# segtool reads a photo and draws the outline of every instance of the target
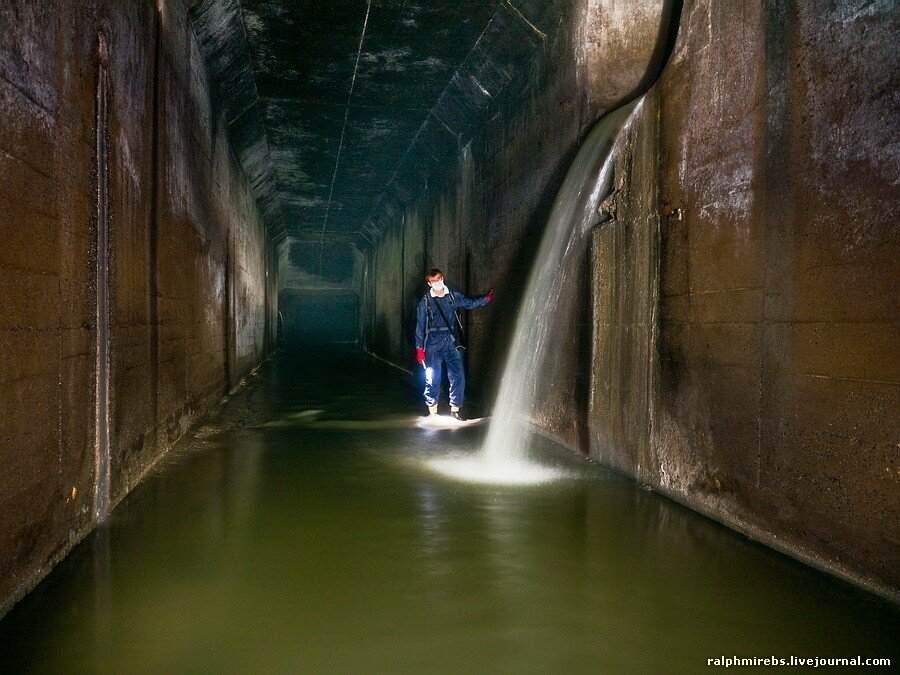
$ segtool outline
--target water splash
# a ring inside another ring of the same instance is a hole
[[[451,478],[465,482],[516,486],[541,484],[572,476],[572,472],[551,468],[529,461],[513,461],[502,463],[487,463],[482,455],[451,454],[447,456],[430,459],[425,463],[430,469]]]

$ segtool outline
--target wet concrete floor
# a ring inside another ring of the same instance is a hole
[[[422,408],[410,378],[373,360],[334,351],[275,355],[221,411],[202,421],[164,462],[116,508],[108,523],[85,540],[0,623],[0,672],[417,672],[423,670],[489,672],[697,672],[716,656],[896,657],[900,618],[896,608],[785,557],[541,440],[533,451],[569,477],[532,486],[496,486],[461,482],[433,473],[424,461],[478,448],[486,427],[427,431],[413,425]]]

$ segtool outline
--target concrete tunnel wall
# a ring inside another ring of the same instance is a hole
[[[273,345],[277,297],[276,258],[250,188],[220,120],[213,114],[203,62],[188,20],[185,1],[166,0],[159,25],[153,2],[12,2],[0,4],[0,108],[4,113],[0,131],[0,296],[0,475],[0,616],[94,525],[96,414],[97,251],[95,125],[99,32],[108,44],[108,196],[110,308],[110,507],[116,504],[201,413],[213,406],[263,358]],[[154,84],[158,48],[158,89]]]
[[[364,273],[362,343],[374,353],[406,368],[414,364],[414,308],[425,289],[424,272],[431,267],[441,268],[451,286],[474,296],[496,286],[498,294],[492,306],[462,315],[470,342],[466,357],[472,377],[467,385],[470,398],[487,405],[492,401],[531,264],[552,203],[582,140],[600,115],[630,97],[658,60],[658,46],[663,40],[671,3],[656,1],[629,3],[627,8],[611,0],[584,0],[563,6],[531,2],[529,18],[513,17],[529,31],[539,32],[528,68],[521,68],[502,90],[493,94],[473,137],[459,148],[457,162],[446,174],[424,178],[422,190],[385,232],[381,240],[368,251]],[[570,443],[586,440],[586,381],[574,363],[582,346],[577,335],[572,338],[561,333],[561,371],[556,381],[581,381],[581,409],[569,405],[571,391],[564,391],[553,405],[554,429]],[[595,73],[614,71],[616,77],[600,78]],[[576,323],[584,323],[583,317],[572,317]]]
[[[895,599],[900,594],[898,523],[898,360],[896,181],[898,65],[896,3],[882,2],[736,4],[700,0],[684,3],[674,55],[646,101],[616,160],[615,192],[598,219],[580,293],[582,310],[556,329],[558,351],[534,422],[587,455],[791,555]],[[519,95],[492,100],[484,128],[459,151],[457,166],[446,177],[427,186],[366,256],[361,337],[368,350],[398,365],[412,367],[413,305],[424,290],[422,269],[439,266],[453,285],[473,295],[497,287],[496,304],[468,315],[468,363],[473,396],[489,406],[503,365],[520,296],[550,206],[579,142],[596,119],[639,81],[655,28],[652,11],[632,23],[621,22],[617,3],[593,2],[575,5],[567,21],[544,29],[548,40]]]

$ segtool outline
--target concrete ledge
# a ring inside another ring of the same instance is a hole
[[[628,479],[642,488],[651,490],[688,509],[720,524],[756,542],[764,545],[817,570],[838,578],[850,584],[900,606],[900,591],[861,575],[846,566],[825,559],[802,547],[794,545],[759,527],[751,524],[729,513],[710,508],[701,503],[662,487],[641,481],[637,477],[614,466],[592,460],[577,448],[556,435],[528,421],[528,426],[537,434],[572,452],[589,463],[603,468]]]
[[[103,526],[106,520],[98,522],[92,521],[86,526],[70,532],[69,536],[59,549],[55,551],[47,561],[37,568],[0,603],[0,620],[4,617],[16,604],[37,587],[72,550],[97,528]],[[271,356],[271,355],[255,367],[234,386],[231,390],[214,402],[210,402],[185,422],[184,431],[171,444],[160,452],[132,479],[126,485],[119,495],[113,496],[107,516],[126,498],[131,491],[147,478],[157,466],[198,423],[204,417],[220,407],[247,385],[249,380]]]

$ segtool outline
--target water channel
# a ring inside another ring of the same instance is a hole
[[[357,354],[335,351],[300,354],[284,351],[271,358],[221,410],[200,422],[169,457],[112,512],[108,524],[90,535],[0,623],[0,672],[607,672],[697,672],[716,656],[895,656],[900,617],[894,607],[766,548],[541,439],[533,449],[558,477],[541,484],[509,486],[454,480],[428,468],[435,458],[479,452],[486,426],[428,430],[416,426],[420,395],[408,376]]]

